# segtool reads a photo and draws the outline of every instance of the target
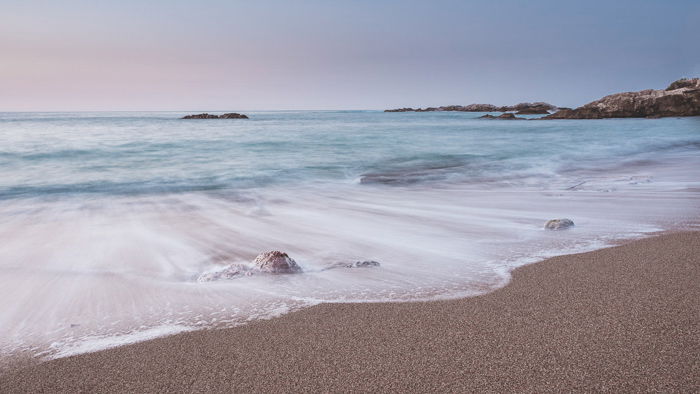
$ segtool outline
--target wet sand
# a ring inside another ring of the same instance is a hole
[[[261,321],[237,328],[186,333],[90,354],[79,355],[27,367],[0,376],[0,392],[248,392],[429,391],[452,392],[479,391],[671,391],[700,392],[700,231],[664,235],[594,252],[558,257],[517,269],[510,285],[483,296],[459,300],[416,303],[354,304],[324,304],[268,321]]]

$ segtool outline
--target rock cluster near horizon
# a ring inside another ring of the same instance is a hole
[[[691,79],[683,79],[673,82],[666,90],[655,90],[651,89],[634,92],[628,92],[609,95],[575,109],[562,109],[555,113],[544,117],[543,119],[585,119],[662,117],[685,116],[700,116],[700,77]]]
[[[549,114],[549,111],[553,111],[559,108],[549,103],[541,102],[536,102],[534,103],[521,103],[511,106],[501,106],[501,107],[490,104],[472,104],[464,106],[457,105],[436,107],[418,108],[410,108],[388,109],[383,112],[432,112],[447,111],[470,112],[511,112],[515,111],[519,114]]]
[[[216,115],[205,113],[199,114],[187,115],[180,119],[249,119],[249,117],[243,114],[235,113],[227,113],[220,115]]]
[[[512,120],[527,120],[527,118],[519,117],[515,116],[515,114],[511,113],[503,113],[502,115],[496,116],[488,114],[478,117],[481,119],[493,119]]]

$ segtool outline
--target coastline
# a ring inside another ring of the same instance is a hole
[[[2,392],[129,391],[397,391],[464,391],[487,390],[506,391],[619,390],[630,391],[694,391],[700,389],[698,354],[700,350],[700,319],[696,301],[700,298],[700,232],[680,232],[661,235],[581,254],[559,256],[513,270],[511,283],[485,295],[457,300],[401,303],[322,304],[270,320],[258,321],[240,327],[189,332],[96,352],[64,358],[12,370],[0,376]]]

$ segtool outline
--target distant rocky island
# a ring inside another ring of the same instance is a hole
[[[655,90],[651,89],[634,92],[629,92],[613,94],[574,109],[562,109],[553,114],[544,117],[543,119],[592,119],[615,118],[653,118],[683,116],[700,116],[700,77],[691,79],[681,79],[672,83],[664,90]]]
[[[198,114],[186,115],[180,119],[249,119],[249,117],[243,114],[235,113],[227,113],[220,115],[216,115],[205,113]]]
[[[684,78],[671,83],[665,90],[646,90],[613,94],[574,109],[568,108],[560,108],[544,102],[526,103],[500,107],[489,104],[472,104],[465,106],[456,105],[439,107],[390,109],[383,112],[427,112],[450,111],[473,112],[504,112],[501,116],[485,115],[479,118],[490,119],[527,119],[513,115],[538,114],[547,115],[538,119],[593,119],[616,118],[650,118],[690,116],[700,116],[700,78]]]
[[[511,106],[503,106],[499,107],[491,104],[472,104],[464,106],[456,105],[436,107],[420,108],[402,108],[385,110],[384,112],[429,112],[448,111],[471,112],[509,112],[516,111],[517,114],[547,114],[551,111],[557,110],[559,108],[549,103],[541,102],[537,102],[533,103],[521,103]]]

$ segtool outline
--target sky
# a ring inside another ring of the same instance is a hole
[[[187,110],[217,110],[376,109],[480,103],[503,105],[526,101],[546,101],[556,105],[575,107],[614,92],[664,88],[675,79],[700,75],[700,0],[535,1],[420,1],[406,0],[192,1],[170,0],[72,1],[0,0],[0,111]]]

